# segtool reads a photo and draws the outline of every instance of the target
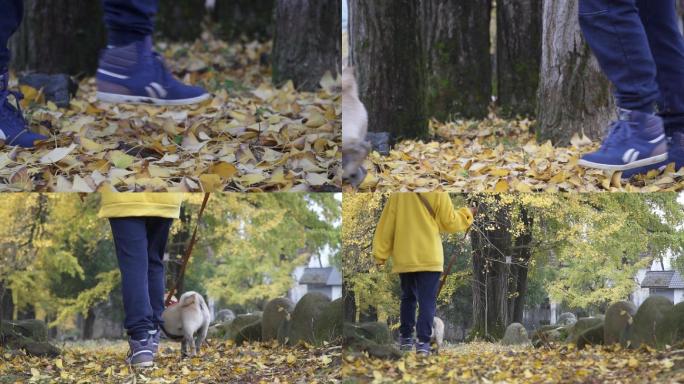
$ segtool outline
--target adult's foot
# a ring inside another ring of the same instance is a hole
[[[107,48],[102,55],[97,73],[97,98],[101,101],[113,103],[147,104],[168,106],[173,105],[186,105],[198,103],[207,100],[211,95],[202,88],[184,84],[176,79],[166,67],[161,56],[152,50],[152,37],[148,37],[143,40],[132,43],[126,46]]]
[[[20,102],[24,95],[17,91],[11,91],[8,86],[9,76],[8,72],[0,70],[0,139],[5,141],[6,145],[28,148],[34,147],[36,141],[44,140],[48,137],[28,131],[28,125],[24,117],[20,107]],[[10,100],[10,95],[14,100],[14,104]]]
[[[152,341],[152,334],[146,340],[136,340],[133,338],[129,338],[129,347],[130,347],[126,362],[132,366],[138,368],[150,367],[154,365],[154,347]]]
[[[660,163],[668,159],[668,145],[666,136],[664,132],[663,121],[659,116],[642,112],[619,109],[619,119],[612,124],[609,134],[598,151],[584,155],[578,163],[580,166],[611,171],[627,171],[633,169],[645,167],[655,168]]]
[[[664,170],[669,164],[674,163],[675,171],[677,171],[684,167],[684,132],[674,132],[672,137],[670,139],[670,144],[668,152],[668,159],[653,166],[642,167],[633,169],[623,172],[622,177],[624,179],[628,179],[640,175],[644,175],[653,169]]]

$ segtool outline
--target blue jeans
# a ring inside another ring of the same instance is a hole
[[[132,217],[128,218],[111,218],[110,222],[121,275],[122,291],[125,315],[124,326],[130,336],[138,340],[146,339],[149,331],[153,331],[159,329],[163,322],[161,317],[164,307],[165,281],[163,258],[170,228],[173,220],[164,218],[152,217]]]
[[[675,0],[579,0],[579,20],[582,32],[588,44],[595,55],[603,71],[614,86],[617,105],[622,108],[647,112],[653,112],[657,104],[659,114],[664,118],[666,128],[670,133],[675,130],[684,130],[684,38],[678,27]]]
[[[151,35],[154,30],[154,18],[158,9],[158,0],[103,0],[104,20],[107,26],[109,45],[126,45],[135,41],[141,40],[146,36]],[[13,33],[18,29],[23,17],[23,0],[0,0],[0,44],[0,70],[7,67],[10,59],[10,53],[8,47],[8,42]]]
[[[411,338],[415,327],[417,339],[421,342],[429,342],[431,337],[433,321],[436,311],[436,297],[441,274],[440,272],[411,272],[413,273],[399,273],[401,286],[400,323],[400,333],[402,338]],[[418,318],[416,323],[416,308],[419,305]]]

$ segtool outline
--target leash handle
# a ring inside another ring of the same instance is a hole
[[[165,300],[165,306],[167,307],[171,304],[173,295],[177,292],[180,282],[183,278],[185,273],[186,267],[197,239],[197,234],[199,225],[207,204],[211,193],[205,193],[203,201],[198,215],[198,219],[195,225],[192,236],[184,255],[179,273],[175,283],[174,287],[169,291]]]

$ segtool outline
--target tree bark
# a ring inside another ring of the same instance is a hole
[[[508,117],[519,115],[526,116],[533,116],[537,108],[537,93],[539,81],[542,47],[541,43],[542,33],[542,0],[497,0],[497,37],[496,52],[497,66],[497,103],[501,115]]]
[[[344,322],[356,322],[356,316],[357,312],[356,305],[356,298],[353,290],[349,286],[348,282],[345,278],[343,281],[343,289],[344,317]]]
[[[319,88],[319,82],[327,71],[334,75],[341,72],[341,0],[278,0],[276,6],[276,24],[273,53],[273,83],[281,85],[289,80],[293,81],[296,87],[301,90],[314,91]]]
[[[473,330],[472,334],[489,340],[498,339],[502,337],[507,326],[513,322],[521,322],[527,290],[527,266],[531,255],[530,246],[532,239],[532,219],[523,207],[519,213],[525,227],[522,235],[514,239],[511,233],[511,211],[514,207],[499,207],[496,211],[486,204],[480,204],[481,217],[486,217],[487,221],[480,231],[470,232],[473,249]]]
[[[274,23],[275,0],[217,0],[213,19],[220,24],[219,30],[221,39],[232,40],[244,36],[249,39],[266,40],[273,38]]]
[[[357,73],[361,98],[367,108],[369,116],[369,130],[377,132],[389,132],[394,140],[406,138],[419,138],[428,135],[425,70],[426,64],[421,25],[418,21],[420,15],[419,2],[412,0],[350,0],[351,59]]]
[[[94,325],[96,320],[96,317],[93,308],[90,308],[88,311],[83,323],[82,336],[83,340],[89,340],[93,338]]]
[[[105,46],[106,35],[102,16],[101,1],[55,0],[24,0],[24,19],[20,28],[10,41],[10,47],[12,54],[11,66],[16,70],[38,72],[50,74],[64,73],[72,75],[93,74],[97,67],[100,50]]]
[[[423,45],[426,49],[427,93],[428,115],[444,120],[457,116],[480,118],[486,117],[492,94],[492,73],[490,47],[490,30],[491,0],[474,0],[464,1],[442,0],[421,0],[421,17],[423,36]],[[395,60],[394,65],[401,66],[405,64]]]
[[[156,21],[156,30],[163,38],[175,41],[193,41],[201,36],[202,30],[202,23],[207,13],[204,0],[185,0],[181,1],[159,1],[159,12]]]
[[[570,0],[563,2],[545,0],[543,10],[544,27],[543,32],[541,73],[539,93],[538,128],[539,137],[544,141],[549,140],[558,145],[567,145],[574,134],[582,132],[594,140],[602,138],[608,122],[614,114],[613,102],[608,81],[602,73],[588,46],[583,39],[579,26],[577,15],[578,0]]]

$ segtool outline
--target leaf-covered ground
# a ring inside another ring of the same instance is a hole
[[[128,348],[126,342],[108,343],[103,342],[67,345],[62,356],[58,358],[45,358],[29,357],[21,353],[4,351],[0,356],[0,383],[150,383],[172,383],[176,384],[195,383],[302,383],[340,383],[341,348],[332,346],[321,348],[302,346],[290,348],[275,344],[259,343],[237,346],[231,342],[213,343],[204,349],[199,357],[180,359],[179,344],[161,341],[161,355],[153,368],[133,370],[123,361]]]
[[[563,347],[555,349],[512,348],[490,343],[473,343],[442,350],[441,354],[419,359],[414,353],[408,353],[401,360],[395,361],[372,359],[365,357],[346,355],[342,370],[346,382],[393,383],[574,383],[671,383],[684,382],[684,351],[657,352],[650,350],[629,351],[620,349],[596,348],[579,351],[572,347]]]
[[[160,44],[158,48],[165,56],[172,71],[187,82],[204,86],[215,95],[210,101],[191,107],[163,107],[104,104],[96,101],[94,78],[81,80],[76,98],[66,110],[44,100],[40,90],[21,86],[26,97],[22,103],[33,130],[51,137],[34,151],[3,146],[0,150],[0,191],[60,191],[90,192],[110,186],[123,191],[155,191],[318,191],[339,190],[341,184],[338,172],[340,162],[341,120],[340,94],[337,80],[328,75],[321,80],[322,89],[315,93],[299,92],[289,83],[278,89],[272,85],[268,60],[272,43],[229,44],[206,36],[192,44]]]
[[[574,137],[570,147],[553,147],[550,142],[540,143],[536,140],[529,120],[506,120],[492,117],[483,121],[460,121],[448,123],[431,122],[431,131],[435,138],[433,142],[405,141],[398,143],[386,158],[376,152],[371,154],[365,165],[371,171],[359,189],[363,191],[412,191],[441,190],[453,192],[565,192],[629,191],[634,192],[678,191],[684,189],[684,171],[676,171],[672,165],[662,173],[655,171],[628,181],[622,180],[621,174],[581,168],[577,163],[582,154],[595,150],[599,143],[593,143],[586,137]]]

